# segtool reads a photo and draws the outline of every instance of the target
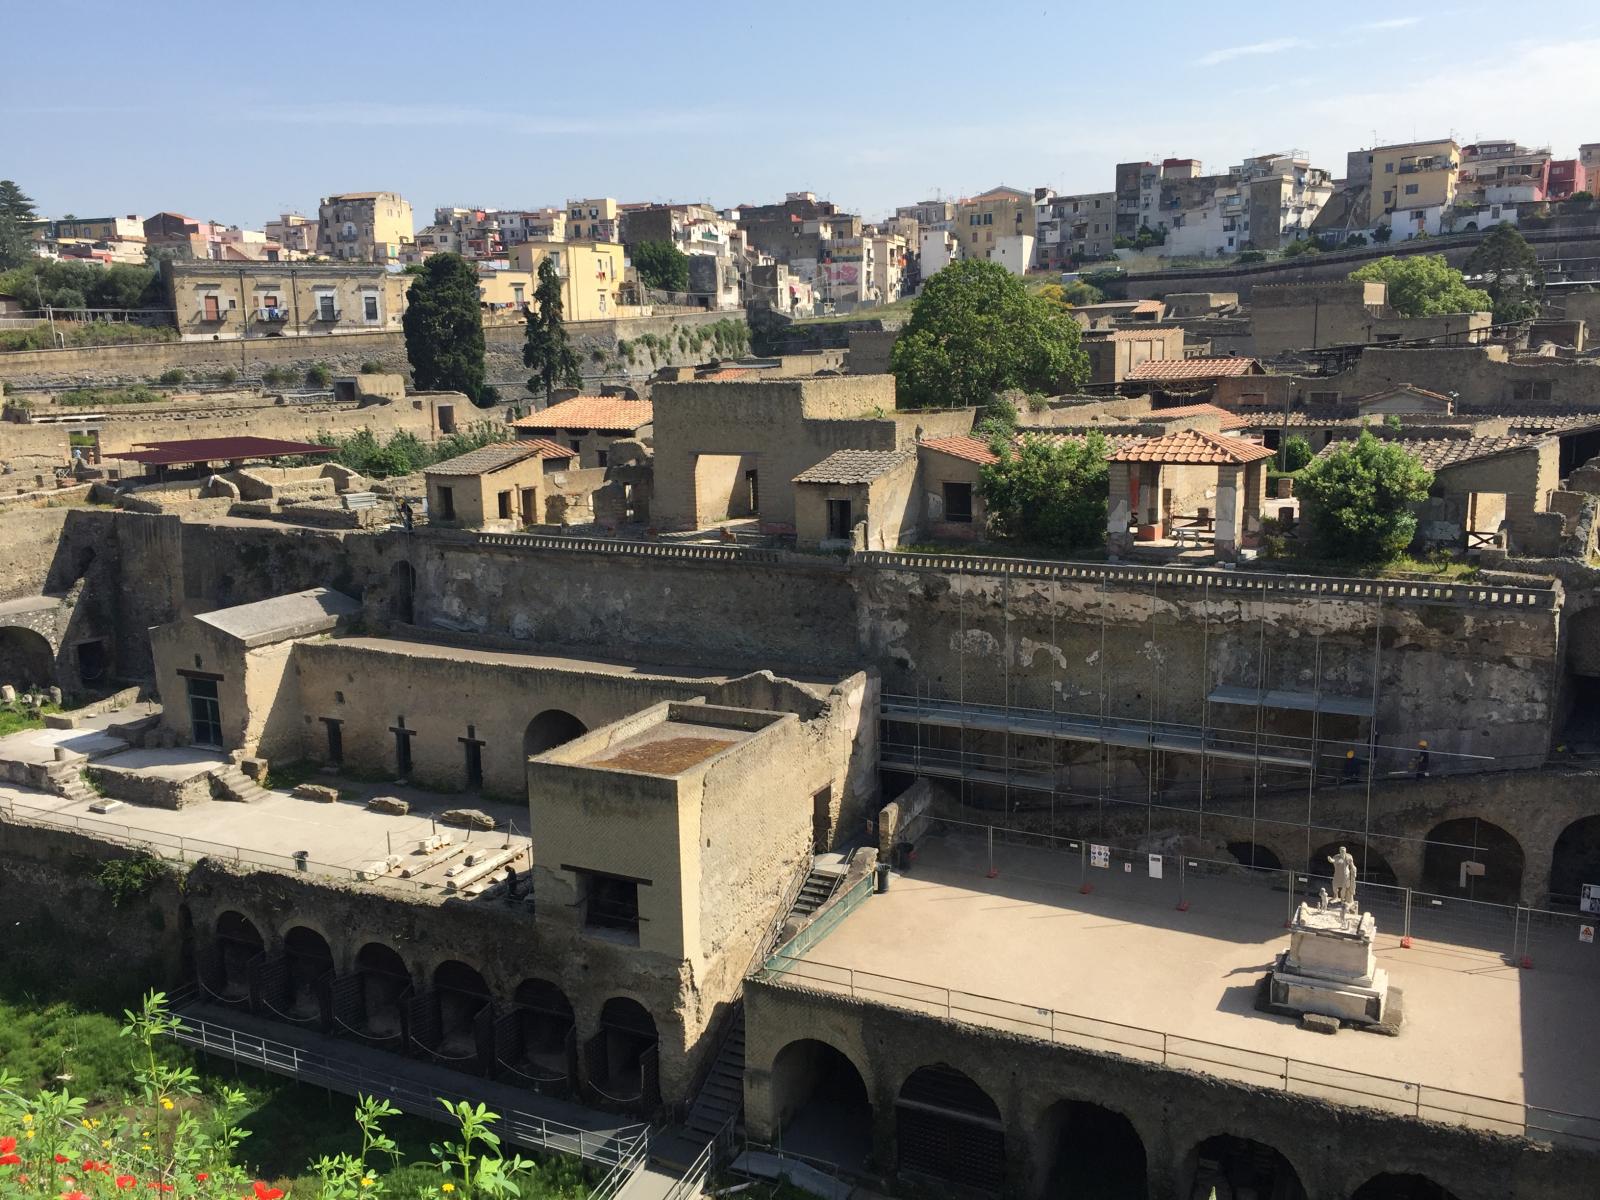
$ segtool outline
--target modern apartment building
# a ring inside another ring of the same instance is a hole
[[[1116,192],[1102,192],[1067,196],[1048,193],[1035,203],[1035,265],[1043,269],[1060,269],[1073,263],[1102,258],[1111,254],[1116,236]]]
[[[359,192],[326,197],[320,203],[317,248],[321,256],[343,261],[387,263],[399,263],[403,248],[414,239],[413,207],[402,197],[390,192]]]
[[[569,321],[606,319],[619,315],[619,290],[623,277],[625,250],[619,242],[562,241],[523,242],[508,248],[507,255],[511,272],[526,272],[535,281],[541,263],[547,258],[552,260],[563,283],[564,318]]]
[[[963,258],[993,259],[998,239],[1035,235],[1034,193],[1002,185],[957,203],[954,230]]]
[[[619,203],[613,198],[567,200],[566,210],[568,222],[567,235],[568,240],[584,240],[608,243],[619,243],[621,239],[621,212]]]

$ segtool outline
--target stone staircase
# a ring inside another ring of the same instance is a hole
[[[267,791],[246,775],[237,764],[229,762],[212,771],[211,776],[218,799],[242,803],[254,803],[266,797]]]
[[[48,773],[50,790],[56,794],[74,802],[93,803],[99,796],[83,779],[84,761],[80,760],[53,764]]]
[[[830,899],[843,877],[842,869],[814,866],[809,872],[798,894],[789,914],[790,920],[809,916]]]
[[[743,1080],[745,1056],[745,1017],[742,997],[736,1004],[727,1034],[720,1046],[713,1064],[692,1105],[684,1124],[685,1131],[699,1142],[709,1142],[729,1120],[741,1111],[743,1103]]]

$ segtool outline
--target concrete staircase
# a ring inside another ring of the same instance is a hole
[[[803,883],[789,914],[790,920],[809,916],[830,899],[843,877],[842,870],[813,866]]]
[[[709,1142],[728,1121],[742,1110],[745,1054],[745,1018],[742,997],[736,1004],[727,1035],[721,1044],[711,1068],[695,1099],[684,1124],[685,1132],[700,1143]]]
[[[84,781],[82,774],[84,762],[80,761],[56,764],[49,770],[48,777],[51,791],[73,802],[91,803],[98,798],[98,794]]]
[[[242,771],[238,765],[230,762],[210,772],[219,799],[242,803],[254,803],[266,797],[268,793]]]

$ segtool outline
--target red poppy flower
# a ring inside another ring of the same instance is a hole
[[[201,1172],[195,1174],[195,1180],[198,1182],[205,1182],[209,1177],[207,1173]]]
[[[0,1137],[0,1165],[16,1165],[20,1163],[20,1157],[16,1152],[17,1139],[13,1136]]]
[[[124,1174],[116,1177],[115,1181],[115,1185],[120,1191],[135,1186],[137,1179],[133,1176]]]
[[[285,1193],[280,1189],[270,1187],[262,1181],[257,1180],[253,1185],[255,1200],[281,1200]],[[247,1196],[244,1200],[250,1200]]]
[[[81,1191],[75,1190],[67,1192],[61,1194],[61,1200],[88,1200],[86,1194]]]
[[[85,1160],[81,1165],[81,1169],[86,1172],[97,1172],[109,1174],[111,1170],[110,1165],[93,1160]]]
[[[9,1154],[14,1152],[16,1148],[17,1140],[14,1136],[0,1137],[0,1153]]]
[[[69,1160],[67,1156],[58,1153],[54,1155],[54,1161],[58,1164],[66,1164]]]

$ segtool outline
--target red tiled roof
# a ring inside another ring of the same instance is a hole
[[[719,381],[728,381],[755,373],[753,368],[721,368],[695,377],[694,382]]]
[[[1137,442],[1119,449],[1111,455],[1111,461],[1199,465],[1239,465],[1273,457],[1274,451],[1262,445],[1238,438],[1189,429]]]
[[[958,434],[922,440],[919,446],[981,465],[988,465],[999,461],[998,457],[984,440],[970,435]]]
[[[546,438],[525,438],[517,440],[514,444],[520,446],[530,446],[535,448],[539,458],[571,458],[576,457],[576,453],[570,447]]]
[[[142,443],[137,443],[138,449],[120,452],[107,456],[148,465],[192,464],[216,461],[285,456],[335,453],[337,448],[323,445],[251,436],[195,439]]]
[[[1248,375],[1260,370],[1257,360],[1246,357],[1231,356],[1227,357],[1201,357],[1181,359],[1151,359],[1133,368],[1126,378],[1132,381],[1199,380]]]
[[[653,407],[651,402],[609,397],[579,395],[513,421],[512,425],[519,429],[615,429],[632,431],[652,422]]]
[[[501,470],[530,458],[573,457],[573,452],[545,439],[523,439],[515,441],[490,443],[423,469],[425,475],[451,476],[458,477],[483,475]]]
[[[1244,428],[1250,425],[1252,421],[1245,417],[1209,403],[1198,403],[1151,410],[1148,418],[1155,420],[1196,416],[1221,416],[1220,430],[1227,431]]]

